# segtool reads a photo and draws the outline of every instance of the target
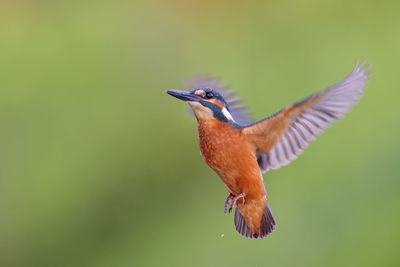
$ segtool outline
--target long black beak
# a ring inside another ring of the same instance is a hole
[[[179,99],[186,101],[193,101],[197,102],[201,100],[201,97],[198,96],[184,91],[172,90],[166,90],[166,93]]]

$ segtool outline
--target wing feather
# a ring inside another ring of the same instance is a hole
[[[244,127],[242,131],[246,136],[250,144],[254,146],[260,168],[264,172],[270,169],[276,169],[288,164],[293,160],[297,158],[314,138],[320,134],[335,121],[343,117],[359,99],[362,95],[369,75],[369,65],[363,67],[364,63],[358,64],[358,60],[353,70],[349,75],[339,82],[319,93],[308,97],[291,105],[272,115],[266,118]]]

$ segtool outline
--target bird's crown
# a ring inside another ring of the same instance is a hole
[[[192,95],[193,94],[197,95],[201,97],[206,101],[210,101],[211,99],[215,99],[221,101],[224,105],[227,109],[228,108],[228,104],[222,95],[217,90],[210,88],[196,88],[189,91]]]

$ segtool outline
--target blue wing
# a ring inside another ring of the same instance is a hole
[[[357,60],[356,65],[351,73],[341,81],[317,94],[303,100],[285,108],[272,116],[249,125],[242,130],[254,144],[257,149],[256,153],[259,166],[263,173],[270,169],[276,169],[288,164],[299,156],[317,134],[322,133],[323,129],[328,127],[335,121],[343,117],[359,99],[362,95],[369,75],[368,65],[363,68],[363,63],[359,64]]]

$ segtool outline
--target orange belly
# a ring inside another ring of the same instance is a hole
[[[206,121],[199,121],[199,139],[201,154],[206,163],[218,174],[228,191],[235,196],[241,193],[245,194],[245,204],[242,199],[238,200],[237,204],[240,211],[244,217],[247,224],[253,233],[257,233],[261,223],[261,219],[266,205],[266,193],[261,173],[254,154],[242,134],[240,129],[235,129],[228,123],[221,122],[216,119],[211,119]]]

